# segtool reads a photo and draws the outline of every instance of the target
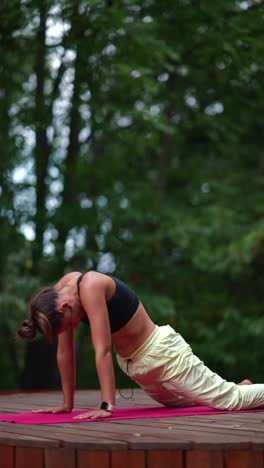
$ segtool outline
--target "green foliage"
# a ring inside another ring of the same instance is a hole
[[[114,273],[129,283],[136,291],[156,323],[169,323],[176,327],[210,366],[231,380],[247,377],[264,381],[261,374],[263,323],[263,266],[264,262],[263,185],[264,167],[262,131],[264,121],[262,80],[264,67],[263,6],[261,1],[206,1],[195,4],[189,0],[170,1],[165,4],[144,0],[140,2],[64,1],[55,2],[35,0],[31,2],[5,2],[0,29],[2,61],[0,65],[0,139],[2,156],[0,160],[0,238],[2,247],[0,257],[1,346],[2,356],[0,371],[6,378],[1,388],[38,385],[27,366],[37,348],[16,346],[13,340],[16,328],[25,316],[29,298],[40,286],[51,283],[67,271],[93,269]],[[80,329],[77,336],[78,360],[78,383],[80,387],[97,385],[91,343],[86,338],[86,330]],[[59,383],[52,366],[47,365],[42,377],[56,387]],[[36,239],[26,240],[23,234],[33,230]],[[127,385],[127,381],[120,379],[120,385]]]

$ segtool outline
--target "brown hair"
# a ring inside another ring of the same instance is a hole
[[[38,331],[51,342],[60,326],[61,316],[57,308],[58,292],[52,287],[43,289],[33,297],[30,302],[30,319],[23,321],[22,326],[17,332],[17,337],[22,340],[29,341],[34,339]]]

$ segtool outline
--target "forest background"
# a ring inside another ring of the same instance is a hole
[[[264,148],[263,144],[264,102],[263,72],[264,68],[264,2],[256,0],[169,0],[165,2],[154,0],[13,0],[1,2],[0,10],[0,240],[1,244],[0,259],[0,389],[33,388],[57,388],[60,384],[56,366],[56,342],[52,347],[41,338],[25,346],[14,340],[16,330],[27,315],[29,298],[42,286],[51,284],[68,271],[93,269],[118,276],[137,292],[152,318],[159,324],[169,323],[181,333],[206,364],[225,378],[237,381],[246,377],[263,383],[264,331],[263,282],[264,252]],[[80,389],[98,387],[88,327],[81,325],[76,332],[77,385]],[[117,371],[117,386],[126,386],[130,383]]]

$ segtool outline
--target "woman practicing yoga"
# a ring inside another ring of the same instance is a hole
[[[123,282],[112,276],[93,271],[84,274],[73,272],[66,274],[52,287],[42,290],[30,302],[30,319],[25,321],[17,333],[20,338],[27,340],[35,337],[36,331],[40,331],[49,341],[58,335],[57,362],[61,378],[64,402],[60,407],[43,409],[38,411],[51,413],[70,412],[74,407],[75,373],[74,330],[80,321],[87,321],[90,325],[92,341],[95,352],[95,362],[101,390],[101,402],[97,409],[81,414],[77,418],[103,418],[111,416],[115,406],[115,381],[112,354],[112,345],[115,349],[118,363],[122,370],[146,392],[150,397],[166,406],[179,406],[207,405],[217,409],[236,410],[250,408],[264,407],[264,384],[252,384],[247,380],[237,384],[225,380],[210,370],[192,352],[190,347],[181,336],[168,325],[160,327],[154,324],[136,294]]]

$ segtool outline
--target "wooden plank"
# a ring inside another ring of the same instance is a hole
[[[230,450],[225,453],[225,468],[263,468],[264,464],[263,463],[263,451],[252,451],[234,450]]]
[[[43,449],[41,448],[36,448],[16,447],[15,452],[15,468],[27,468],[31,467],[38,468],[44,468],[44,464]]]
[[[208,451],[194,450],[190,450],[192,451],[187,451],[186,456],[186,461],[185,468],[224,468],[224,457],[222,451]]]
[[[208,428],[212,430],[217,429],[227,430],[231,430],[235,433],[246,433],[249,431],[254,432],[258,434],[264,438],[264,424],[260,422],[256,421],[251,421],[253,422],[239,423],[233,423],[232,425],[227,423],[222,422],[220,423],[212,423],[210,424],[186,422],[184,426],[193,427]]]
[[[63,426],[42,426],[38,429],[43,437],[49,437],[48,433],[50,433],[50,437],[55,434],[61,444],[66,446],[77,444],[76,447],[85,449],[85,442],[91,449],[91,441],[96,442],[96,450],[102,450],[106,448],[109,450],[122,450],[127,449],[129,443],[140,442],[149,442],[154,446],[156,445],[160,438],[160,432],[157,427],[155,436],[149,436],[149,430],[147,434],[138,433],[134,426],[132,427],[128,423],[118,426],[114,423],[106,422],[100,421],[102,422],[94,422],[75,424],[70,424]],[[180,443],[181,447],[187,448],[190,444],[185,437],[178,436],[176,440],[174,435],[170,438],[169,434],[164,429],[163,434],[163,438],[167,444],[168,441],[174,446]],[[27,434],[34,434],[34,426],[23,426],[20,430],[26,431]],[[39,431],[37,435],[41,435]],[[168,448],[166,446],[162,448]]]
[[[198,417],[188,418],[183,418],[179,417],[179,418],[171,420],[172,424],[177,424],[177,426],[182,425],[190,427],[190,426],[195,427],[205,427],[215,429],[213,428],[229,429],[237,431],[244,431],[253,430],[259,432],[264,432],[263,418],[258,420],[255,418],[251,420],[247,418],[246,420],[242,420],[238,418],[235,418],[231,420],[224,420],[222,419],[210,421]],[[169,419],[165,419],[163,423],[169,423]],[[159,424],[163,424],[162,420]]]
[[[216,448],[218,444],[220,448],[226,448],[247,449],[253,439],[257,444],[257,438],[255,434],[236,434],[232,431],[227,432],[224,430],[211,431],[210,427],[202,430],[185,427],[178,428],[177,424],[169,429],[165,427],[161,428],[158,423],[155,427],[145,426],[140,420],[138,425],[125,424],[119,424],[117,429],[117,425],[110,421],[104,424],[104,434],[109,433],[109,437],[114,436],[123,441],[125,436],[131,446],[129,448],[146,450],[151,448],[148,444],[144,445],[144,438],[149,438],[156,439],[156,449],[167,449],[186,448],[183,443],[187,442],[187,447],[191,442],[197,448],[201,444],[200,448],[205,448],[206,445]],[[95,432],[99,430],[100,422],[94,422]],[[261,437],[260,443],[264,448],[264,439]],[[137,440],[135,440],[134,435],[138,435]],[[127,435],[131,436],[127,439]]]
[[[196,416],[184,417],[131,420],[107,421],[83,423],[34,426],[0,423],[0,444],[39,447],[64,447],[95,451],[122,451],[125,458],[124,453],[128,448],[132,451],[144,450],[171,451],[193,449],[196,457],[206,450],[214,450],[229,449],[246,451],[252,448],[264,448],[264,413],[233,413],[229,414]],[[60,391],[58,392],[23,394],[0,396],[0,404],[3,403],[2,411],[10,407],[10,411],[28,411],[34,408],[57,405],[61,401],[62,395]],[[96,406],[100,398],[99,391],[76,391],[76,407],[88,408]],[[130,400],[123,400],[118,397],[119,406],[139,407],[143,405],[155,405],[153,401],[139,389],[135,389],[135,396]]]
[[[60,445],[65,444],[67,445],[77,443],[78,448],[81,448],[80,443],[89,445],[91,448],[91,442],[95,442],[98,450],[101,444],[109,450],[113,450],[113,444],[115,444],[115,449],[119,449],[116,444],[122,445],[122,441],[129,443],[131,448],[150,448],[149,443],[154,443],[154,448],[186,448],[190,447],[190,443],[196,444],[220,444],[226,447],[247,448],[251,437],[250,435],[241,437],[219,432],[215,433],[197,431],[195,432],[191,429],[179,429],[175,428],[169,431],[165,428],[150,428],[126,425],[118,425],[118,429],[114,423],[95,423],[81,423],[86,426],[80,430],[76,430],[76,427],[62,428],[58,431],[58,425],[56,428],[48,427],[41,427],[36,428],[32,426],[9,425],[7,430],[4,434],[4,441],[8,436],[15,439],[17,435],[24,435],[25,439],[34,434],[39,437],[40,445],[43,446],[54,444]]]
[[[264,433],[259,434],[255,427],[254,430],[244,430],[242,431],[238,428],[213,427],[207,425],[203,426],[195,424],[182,423],[178,424],[178,420],[170,421],[171,425],[165,424],[159,421],[156,421],[156,428],[153,428],[153,423],[149,420],[139,420],[137,424],[132,422],[130,425],[134,427],[139,433],[146,433],[148,428],[150,430],[149,434],[154,435],[155,431],[158,431],[159,436],[158,441],[160,442],[164,435],[170,437],[181,435],[185,435],[189,440],[191,439],[195,444],[202,441],[210,441],[214,438],[215,441],[221,441],[221,447],[223,447],[224,439],[226,439],[226,448],[230,447],[231,440],[234,444],[234,448],[247,448],[243,443],[251,443],[257,447],[264,447]],[[116,421],[116,425],[118,424],[122,426],[122,421]]]
[[[110,468],[110,452],[106,451],[96,451],[78,450],[77,453],[77,468]]]
[[[160,451],[158,450],[147,451],[147,463],[146,468],[159,468],[163,467],[170,468],[184,468],[183,452],[179,450],[174,450],[176,451],[170,450],[171,451],[163,450]]]
[[[256,420],[252,420],[251,422],[243,423],[236,423],[234,420],[231,425],[230,422],[223,421],[223,420],[219,423],[215,421],[205,421],[200,418],[201,420],[197,422],[196,417],[192,418],[176,417],[178,418],[159,418],[155,419],[155,425],[160,428],[175,429],[180,429],[181,427],[185,429],[193,429],[193,431],[197,431],[197,429],[203,429],[206,431],[214,432],[215,430],[226,434],[231,433],[234,435],[237,433],[242,435],[244,433],[248,434],[250,430],[252,434],[262,436],[264,441],[264,428],[263,419],[256,422]],[[149,419],[140,419],[138,420],[132,419],[128,421],[130,425],[133,425],[149,427],[153,427],[153,420]],[[117,420],[114,424],[123,424],[124,420]]]
[[[150,427],[127,424],[117,424],[113,422],[102,422],[80,423],[80,428],[76,428],[76,424],[72,424],[69,428],[63,428],[48,426],[26,426],[7,424],[10,437],[14,434],[25,434],[25,437],[36,435],[44,439],[41,446],[47,446],[47,442],[52,443],[84,449],[89,447],[98,450],[102,449],[113,450],[117,450],[118,446],[123,449],[123,443],[129,444],[130,448],[143,450],[152,448],[157,449],[186,449],[193,445],[197,448],[213,447],[236,448],[248,448],[250,436],[233,436],[232,432],[227,434],[223,432],[212,433],[208,428],[206,431],[194,431],[193,429],[172,427],[173,430],[168,431],[167,427]]]
[[[95,450],[102,451],[109,450],[107,451],[118,450],[127,450],[128,446],[127,441],[113,440],[105,439],[102,437],[93,437],[89,435],[88,437],[84,435],[80,436],[77,432],[76,434],[63,434],[61,437],[61,446],[66,447],[79,449],[86,450]]]
[[[14,453],[15,455],[14,447],[6,446],[0,446],[0,452],[1,468],[14,468],[14,459],[15,461]]]
[[[0,434],[0,445],[4,446],[35,447],[41,447],[49,445],[53,446],[57,446],[58,445],[56,441],[55,442],[51,440],[47,439],[41,438],[25,435],[15,434],[9,433],[5,433],[1,431]]]
[[[111,468],[145,468],[145,455],[144,451],[126,451],[128,452],[113,451],[111,454]]]
[[[127,450],[142,450],[155,448],[159,445],[156,437],[152,437],[146,436],[142,437],[122,435],[119,434],[117,435],[114,434],[112,443],[110,446],[109,439],[105,445],[99,436],[98,438],[92,441],[90,437],[85,439],[84,441],[80,441],[77,435],[74,441],[72,437],[67,440],[63,436],[63,442],[64,446],[73,446],[80,449],[105,450],[113,451],[118,450]],[[168,441],[162,441],[161,446],[166,449],[170,448],[184,445],[185,448],[190,447],[192,443],[184,441],[180,442],[171,439]]]
[[[8,423],[2,423],[0,426],[0,444],[6,445],[7,438],[10,442],[13,438],[14,441],[19,440],[30,440],[35,442],[32,445],[41,447],[50,446],[54,447],[59,446],[56,435],[56,431],[50,431],[47,427],[43,430],[34,426],[30,426],[20,425]],[[15,443],[11,445],[16,445]]]
[[[97,436],[92,429],[92,423],[88,423],[89,429],[86,431],[80,431],[76,430],[76,424],[68,425],[71,427],[47,426],[18,425],[14,424],[4,423],[0,427],[0,439],[5,445],[8,437],[11,445],[16,445],[16,440],[31,440],[36,441],[32,445],[44,447],[59,447],[64,445],[79,448],[92,448],[96,450],[104,449],[113,450],[122,450],[127,448],[127,443],[111,438],[107,439],[102,432]],[[3,431],[2,427],[6,428],[5,432]],[[37,439],[40,443],[36,443]]]
[[[234,413],[223,414],[213,415],[215,414],[209,415],[204,415],[188,416],[184,418],[188,420],[189,418],[199,422],[206,421],[211,423],[212,422],[225,422],[229,423],[240,421],[245,421],[243,422],[259,420],[260,421],[264,419],[264,412],[232,412]]]
[[[98,444],[99,446],[101,439],[105,442],[109,437],[109,449],[111,449],[111,444],[119,440],[120,445],[122,444],[121,440],[128,441],[130,436],[141,437],[146,435],[151,437],[156,436],[159,442],[162,436],[168,441],[170,438],[175,442],[175,436],[168,433],[167,429],[160,430],[159,427],[155,428],[155,435],[152,428],[138,432],[137,427],[126,423],[118,426],[114,423],[106,422],[89,422],[91,423],[70,424],[62,426],[58,425],[44,426],[16,425],[5,423],[0,424],[0,429],[6,429],[5,433],[16,434],[23,434],[31,436],[35,435],[39,437],[55,439],[61,441],[66,440],[63,435],[67,434],[67,441],[69,441],[71,433],[73,437],[72,440],[76,440],[76,435],[80,439],[93,437],[92,439],[97,438]],[[186,437],[178,437],[182,442],[186,441]]]
[[[98,444],[103,433],[104,437],[110,438],[114,441],[122,441],[127,443],[130,449],[137,450],[135,449],[142,450],[153,448],[157,448],[161,444],[163,449],[182,447],[186,449],[192,444],[186,437],[180,434],[176,437],[170,434],[165,429],[162,433],[159,428],[155,428],[155,433],[151,432],[152,430],[147,429],[146,431],[142,430],[138,431],[136,426],[132,426],[126,422],[126,424],[118,425],[118,426],[113,422],[107,421],[109,422],[99,422],[87,423],[85,431],[86,435],[92,429],[93,429],[92,433],[95,438],[98,434]]]
[[[75,449],[63,448],[56,449],[52,448],[46,448],[44,450],[45,468],[76,468],[75,459]]]

